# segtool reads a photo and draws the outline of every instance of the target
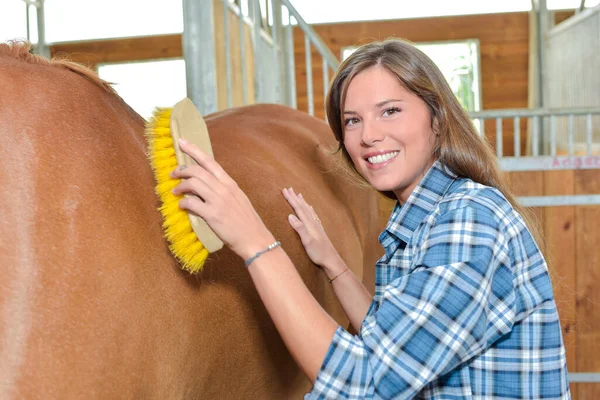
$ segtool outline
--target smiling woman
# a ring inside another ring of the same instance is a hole
[[[379,240],[386,252],[377,263],[374,298],[339,257],[313,209],[300,194],[289,188],[282,191],[295,212],[289,219],[311,260],[325,271],[343,309],[358,335],[353,335],[335,323],[313,299],[282,247],[272,247],[277,239],[264,225],[244,194],[218,163],[188,143],[180,147],[197,161],[200,166],[172,172],[184,181],[175,191],[192,196],[179,206],[204,217],[209,225],[236,254],[249,261],[248,272],[264,304],[292,356],[314,384],[306,399],[409,399],[473,398],[570,399],[566,362],[559,320],[547,266],[520,208],[509,193],[489,145],[480,137],[438,68],[426,55],[409,43],[396,39],[364,45],[342,63],[331,85],[326,104],[328,120],[348,165],[375,189],[398,201]]]
[[[412,191],[434,162],[435,135],[431,125],[432,116],[427,104],[420,98],[399,84],[397,78],[381,66],[374,66],[357,75],[348,86],[344,111],[344,146],[357,170],[374,188],[381,192],[392,192],[400,202],[404,203]]]

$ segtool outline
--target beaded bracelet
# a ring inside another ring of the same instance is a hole
[[[280,246],[281,245],[280,241],[276,241],[270,245],[265,249],[256,253],[256,254],[245,261],[245,267],[248,268],[248,267],[252,262],[263,254]]]

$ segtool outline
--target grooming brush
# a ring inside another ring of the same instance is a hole
[[[180,261],[182,268],[192,273],[200,272],[209,254],[215,252],[223,247],[223,243],[201,217],[187,212],[179,207],[178,203],[185,195],[174,195],[171,191],[180,183],[180,179],[171,178],[170,173],[178,166],[185,165],[189,166],[197,163],[179,149],[178,140],[182,138],[196,145],[206,153],[214,157],[208,131],[204,120],[190,99],[186,98],[171,108],[157,108],[146,125],[146,135],[148,142],[148,155],[154,174],[156,182],[155,191],[161,202],[159,210],[163,218],[163,227],[165,235],[169,243],[169,248],[176,258]]]

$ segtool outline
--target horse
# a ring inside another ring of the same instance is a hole
[[[28,43],[0,43],[0,200],[3,210],[0,232],[0,399],[26,398],[297,399],[310,390],[310,383],[291,358],[258,296],[241,259],[226,248],[210,255],[201,273],[193,275],[181,270],[163,235],[154,178],[147,157],[144,119],[130,108],[93,70],[64,59],[48,59],[32,54]],[[383,251],[377,241],[380,226],[377,194],[339,175],[339,164],[329,151],[335,142],[326,122],[282,105],[256,104],[226,110],[205,116],[215,158],[245,191],[266,224],[290,256],[311,293],[342,327],[349,324],[324,273],[310,262],[295,231],[288,224],[287,215],[293,212],[281,194],[281,188],[292,187],[312,204],[340,254],[358,277],[365,276]]]

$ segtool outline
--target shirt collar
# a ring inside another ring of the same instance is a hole
[[[450,171],[442,166],[440,161],[436,160],[432,166],[428,171],[403,205],[398,202],[395,207],[391,215],[386,228],[378,238],[387,251],[391,237],[388,236],[390,235],[400,240],[407,244],[412,236],[413,233],[426,216],[432,212],[457,177]]]

